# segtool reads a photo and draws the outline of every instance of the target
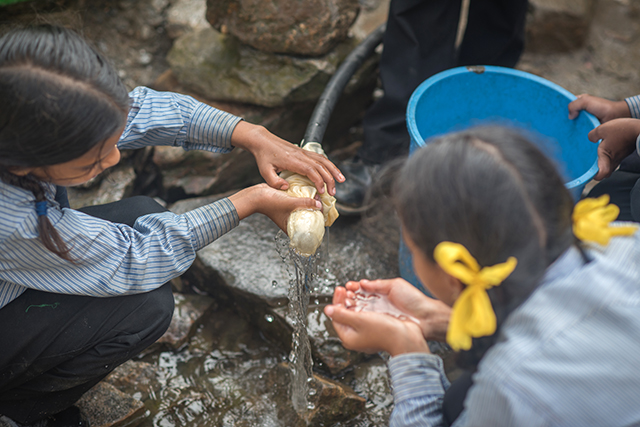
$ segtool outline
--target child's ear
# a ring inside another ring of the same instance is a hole
[[[25,168],[19,167],[17,168],[8,168],[9,172],[15,175],[20,176],[25,176],[33,171],[36,168]]]
[[[454,277],[447,274],[448,286],[452,293],[452,301],[456,301],[466,286],[460,282],[460,280]]]

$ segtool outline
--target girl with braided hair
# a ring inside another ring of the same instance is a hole
[[[154,342],[168,327],[173,313],[173,297],[168,281],[184,272],[194,261],[196,252],[236,226],[240,220],[254,213],[263,213],[285,230],[289,213],[296,209],[321,209],[319,200],[288,197],[284,191],[289,184],[276,174],[285,169],[310,177],[320,193],[335,194],[335,179],[344,179],[337,168],[323,156],[298,148],[263,129],[183,95],[139,87],[128,93],[111,64],[72,30],[48,26],[12,30],[0,38],[0,320],[0,422],[10,426],[63,421],[62,415],[81,395],[117,367]],[[148,197],[135,197],[110,204],[70,210],[64,187],[83,183],[120,161],[120,150],[157,145],[167,145],[225,153],[238,146],[252,153],[267,183],[247,188],[227,198],[180,215],[172,214]]]
[[[635,223],[613,222],[620,210],[603,198],[582,200],[575,205],[553,163],[522,133],[501,127],[480,127],[435,138],[410,156],[396,180],[393,195],[402,226],[403,237],[412,254],[416,275],[437,300],[430,298],[402,279],[351,282],[335,290],[333,304],[325,309],[346,348],[370,352],[384,351],[390,354],[389,365],[395,403],[390,426],[623,426],[640,424],[640,372],[637,368],[640,346],[640,234]],[[456,353],[456,364],[466,372],[451,384],[444,373],[442,358],[432,354],[426,340],[445,341]],[[363,293],[387,299],[403,315],[395,316],[363,309],[359,302]]]

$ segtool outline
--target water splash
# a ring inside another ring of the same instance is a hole
[[[320,256],[320,252],[308,257],[299,254],[289,246],[287,237],[282,231],[276,235],[276,245],[278,252],[285,263],[290,276],[294,277],[291,281],[288,294],[289,304],[288,318],[293,327],[292,342],[292,347],[289,358],[291,373],[291,396],[294,409],[300,414],[310,411],[316,407],[309,400],[310,390],[309,385],[313,378],[313,363],[307,327],[307,314],[313,282],[317,274],[317,261]],[[294,267],[294,276],[289,269],[291,263]]]

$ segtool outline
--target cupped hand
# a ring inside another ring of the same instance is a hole
[[[286,233],[287,231],[287,222],[290,215],[294,210],[303,209],[307,209],[318,210],[322,208],[322,204],[319,200],[308,198],[298,198],[287,195],[286,192],[274,189],[266,184],[258,184],[240,191],[229,197],[229,200],[234,204],[240,220],[244,219],[254,213],[262,213],[268,217],[281,229]]]
[[[581,94],[573,101],[568,105],[569,113],[569,119],[575,119],[581,110],[585,110],[597,117],[602,124],[617,118],[626,118],[630,117],[630,112],[628,106],[625,101],[613,101],[585,94]]]
[[[445,341],[450,316],[451,308],[441,301],[429,297],[401,277],[392,279],[349,281],[345,286],[347,291],[346,298],[353,298],[355,292],[361,289],[365,291],[385,295],[394,306],[406,314],[418,319],[425,339],[437,341]]]
[[[244,122],[239,122],[232,136],[232,144],[251,152],[255,158],[261,175],[270,186],[277,189],[286,190],[289,185],[285,179],[278,177],[279,173],[286,170],[306,176],[312,181],[320,194],[324,193],[326,187],[330,195],[335,195],[335,181],[343,182],[345,178],[337,167],[323,155],[305,150],[276,136],[263,127]]]
[[[394,356],[401,354],[417,352],[430,353],[429,348],[418,325],[411,320],[401,320],[388,314],[369,312],[358,312],[347,309],[344,303],[347,293],[345,288],[337,287],[334,293],[333,304],[325,307],[325,314],[332,319],[333,325],[345,348],[370,353],[385,351]]]
[[[601,141],[598,147],[598,166],[599,170],[594,179],[599,181],[610,176],[612,172],[616,169],[623,159],[633,152],[635,148],[635,142],[640,132],[640,119],[622,118],[609,121],[601,125],[589,132],[588,137],[590,141],[595,142]]]

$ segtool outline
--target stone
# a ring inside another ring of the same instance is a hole
[[[108,170],[104,173],[96,178],[99,183],[97,186],[89,186],[88,188],[72,187],[67,187],[69,201],[72,208],[77,209],[82,207],[103,204],[117,201],[130,196],[133,190],[136,176],[133,166],[125,165],[119,165]]]
[[[236,37],[243,43],[263,52],[282,53],[290,55],[319,56],[326,54],[340,42],[346,39],[349,29],[356,18],[359,10],[358,0],[307,0],[303,2],[296,0],[207,0],[207,9],[206,18],[214,28],[224,33],[228,33]]]
[[[223,154],[199,150],[186,151],[175,147],[156,147],[154,152],[153,161],[161,172],[164,191],[163,199],[170,203],[182,199],[216,194],[242,188],[262,182],[262,178],[259,172],[255,159],[250,153],[238,148],[229,153]]]
[[[587,38],[594,11],[594,0],[530,0],[530,11],[527,17],[526,32],[526,48],[532,52],[567,52],[582,47]]]
[[[114,386],[106,382],[102,381],[84,394],[76,404],[85,415],[92,427],[134,427],[142,423],[146,419],[148,414],[144,404],[140,401],[120,391]]]
[[[158,395],[166,379],[166,373],[162,368],[157,365],[145,362],[129,360],[115,369],[112,373],[107,376],[103,381],[115,387],[122,392],[127,394],[136,399],[143,402]]]
[[[169,37],[175,39],[188,32],[210,27],[210,25],[205,17],[206,13],[206,0],[173,0],[167,12],[166,17],[167,22],[165,27]]]
[[[149,353],[154,351],[160,347],[167,347],[173,349],[179,349],[185,345],[190,337],[194,334],[195,329],[207,312],[215,306],[215,301],[210,297],[202,295],[189,295],[174,293],[175,306],[173,316],[169,327],[165,334],[144,352]]]
[[[226,35],[209,28],[188,33],[177,39],[167,56],[167,60],[179,82],[187,88],[210,100],[241,102],[269,107],[283,106],[303,102],[315,102],[340,63],[356,45],[358,41],[352,38],[345,40],[324,56],[317,58],[306,58],[262,52],[242,44],[232,36]]]

